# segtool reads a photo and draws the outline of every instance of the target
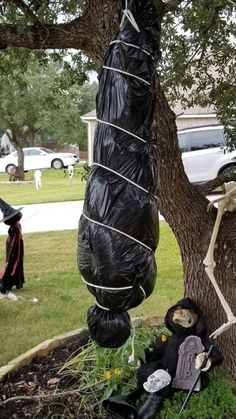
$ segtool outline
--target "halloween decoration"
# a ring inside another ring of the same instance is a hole
[[[13,300],[19,299],[13,294],[8,292],[14,286],[18,289],[22,288],[25,281],[24,279],[23,258],[23,243],[21,231],[21,226],[19,221],[22,217],[21,210],[23,207],[16,209],[12,208],[11,206],[1,199],[0,200],[0,208],[3,213],[3,218],[2,220],[5,224],[10,226],[8,232],[8,236],[6,244],[6,261],[3,269],[0,275],[0,295],[2,299],[5,296]]]
[[[207,336],[207,329],[205,321],[195,303],[189,298],[185,298],[169,309],[165,317],[165,323],[167,327],[173,334],[165,339],[161,338],[156,341],[152,348],[146,353],[146,363],[141,366],[137,373],[139,384],[145,387],[145,383],[150,375],[159,370],[163,369],[169,373],[171,378],[171,385],[163,386],[162,390],[150,394],[146,402],[140,411],[140,419],[150,419],[154,417],[163,400],[169,393],[171,388],[190,389],[197,375],[197,370],[202,367],[206,353],[211,345]],[[215,347],[211,352],[211,356],[201,374],[202,384],[206,383],[206,371],[222,362],[222,356]],[[200,390],[200,381],[198,387],[194,390]]]
[[[130,405],[126,412],[134,411],[134,400],[140,397],[144,389],[148,394],[148,398],[139,411],[138,415],[130,416],[124,414],[123,418],[153,419],[157,413],[163,401],[170,393],[176,389],[187,389],[199,391],[202,386],[206,385],[207,381],[207,371],[222,362],[222,356],[218,350],[212,346],[207,336],[207,329],[205,321],[199,309],[193,301],[189,298],[184,298],[178,302],[168,310],[165,318],[165,323],[168,329],[172,332],[171,336],[162,335],[154,342],[153,346],[146,351],[146,362],[141,365],[137,372],[137,377],[139,386],[136,392],[125,398],[127,406]],[[118,396],[113,396],[110,405],[110,399],[103,405],[108,407],[111,411],[114,405],[118,411],[117,405],[119,401]],[[204,364],[206,353],[211,347],[209,358]],[[199,377],[199,370],[201,373]]]
[[[207,353],[208,354],[202,353],[201,353],[196,361],[196,365],[195,366],[197,370],[198,368],[198,373],[195,378],[191,388],[190,389],[188,394],[179,412],[179,415],[183,412],[193,392],[196,388],[199,383],[200,376],[202,371],[204,371],[204,369],[207,369],[207,362],[209,365],[210,361],[210,356],[212,351],[214,347],[213,344],[212,344],[209,349]]]
[[[236,317],[233,313],[229,305],[223,295],[216,281],[214,274],[214,269],[216,265],[214,258],[214,251],[218,232],[223,215],[227,211],[231,212],[236,211],[236,187],[233,182],[233,186],[229,186],[229,189],[224,196],[218,199],[212,201],[208,206],[209,211],[217,201],[218,204],[217,215],[212,234],[208,250],[205,259],[202,261],[205,266],[205,270],[214,288],[219,299],[226,314],[227,318],[227,322],[220,326],[210,337],[214,339],[222,333],[230,328],[234,324],[236,324]]]
[[[157,184],[157,165],[154,112],[155,108],[155,83],[156,67],[159,51],[160,24],[154,0],[121,1],[121,7],[116,16],[121,25],[116,37],[111,43],[99,76],[99,89],[97,97],[97,122],[94,149],[94,163],[90,170],[83,211],[79,225],[78,266],[88,290],[96,297],[96,304],[88,309],[88,325],[92,337],[99,345],[107,347],[118,347],[126,341],[130,334],[131,324],[128,310],[139,305],[152,293],[156,279],[156,267],[154,254],[158,241],[159,228],[156,202]]]

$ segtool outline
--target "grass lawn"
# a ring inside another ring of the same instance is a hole
[[[36,190],[34,183],[21,183],[13,182],[5,183],[9,181],[9,176],[6,174],[0,174],[0,197],[12,206],[24,204],[35,204],[49,202],[57,202],[79,200],[84,199],[85,188],[86,182],[80,179],[83,172],[82,166],[75,169],[76,175],[71,181],[68,177],[67,172],[62,169],[58,170],[48,169],[50,170],[42,170],[42,187],[40,190]],[[34,181],[34,175],[32,171],[25,174],[25,181]]]
[[[86,318],[87,308],[94,303],[94,298],[89,292],[81,280],[76,264],[77,230],[70,231],[24,234],[25,256],[24,261],[26,282],[23,290],[13,291],[24,298],[22,301],[14,302],[5,300],[0,302],[1,335],[0,356],[0,365],[2,366],[15,357],[48,338],[86,325]],[[180,254],[177,243],[169,227],[165,222],[161,222],[161,236],[157,254],[158,272],[156,288],[151,296],[142,304],[129,312],[133,316],[156,315],[164,315],[167,308],[183,296],[182,269]],[[6,236],[0,238],[0,266],[3,266],[5,255],[5,244]],[[30,302],[34,298],[38,298],[38,303]]]

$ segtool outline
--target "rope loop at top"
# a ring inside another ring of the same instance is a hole
[[[136,22],[132,13],[128,8],[128,1],[126,0],[125,3],[125,8],[123,12],[123,16],[120,25],[120,27],[122,27],[126,18],[130,21],[131,24],[137,32],[140,32],[140,30]]]

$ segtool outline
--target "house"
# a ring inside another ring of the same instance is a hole
[[[5,132],[0,139],[0,157],[4,156],[10,153],[15,150],[15,149],[11,142],[10,141],[9,137],[7,133],[7,132]],[[9,129],[8,131],[10,133]]]
[[[178,130],[185,128],[196,126],[216,124],[219,123],[215,112],[213,108],[204,108],[196,107],[183,110],[179,104],[173,109],[177,117],[176,122]],[[94,138],[96,122],[96,110],[92,110],[92,111],[82,116],[81,118],[83,122],[87,123],[88,143],[88,161],[89,167],[93,162],[93,150]]]

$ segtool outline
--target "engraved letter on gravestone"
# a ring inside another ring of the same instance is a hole
[[[196,356],[200,353],[206,351],[202,343],[200,338],[196,336],[188,336],[185,340],[180,346],[179,350],[178,365],[177,363],[176,375],[172,382],[172,387],[174,388],[190,390],[195,379],[199,371],[195,367],[195,362]],[[194,390],[199,391],[201,387],[201,382],[199,377],[199,379]]]

